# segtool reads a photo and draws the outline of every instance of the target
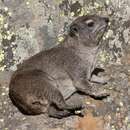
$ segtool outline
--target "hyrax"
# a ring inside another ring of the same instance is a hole
[[[95,68],[96,62],[96,57],[99,50],[100,45],[100,41],[108,24],[109,20],[108,18],[95,15],[91,15],[89,16],[82,16],[78,18],[71,23],[70,28],[66,37],[63,43],[58,45],[55,47],[48,50],[43,51],[33,56],[27,60],[22,63],[14,73],[12,76],[9,87],[10,87],[9,91],[9,95],[12,101],[23,113],[33,115],[44,113],[48,113],[48,115],[53,117],[60,118],[74,114],[75,109],[81,109],[83,105],[75,104],[71,105],[66,103],[66,99],[70,97],[74,92],[79,91],[83,92],[83,93],[88,95],[92,95],[96,97],[105,96],[105,94],[97,94],[92,91],[93,88],[90,84],[90,82],[105,83],[105,81],[97,76],[92,74]]]

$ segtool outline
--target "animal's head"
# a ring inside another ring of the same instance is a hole
[[[69,36],[73,38],[78,40],[80,43],[85,45],[86,46],[94,47],[98,45],[100,40],[102,37],[107,27],[109,20],[107,17],[102,17],[95,15],[91,15],[87,16],[83,16],[79,17],[75,20],[74,20],[70,26],[69,32]]]

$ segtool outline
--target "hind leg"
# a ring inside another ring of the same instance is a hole
[[[51,118],[52,117],[60,119],[64,117],[66,117],[74,114],[74,112],[66,110],[60,110],[55,107],[56,106],[51,105],[48,110],[48,114]]]
[[[44,113],[44,112],[46,109],[48,104],[55,104],[57,107],[58,108],[62,110],[74,110],[82,108],[82,106],[75,105],[71,105],[67,104],[66,103],[61,93],[56,87],[52,85],[55,84],[55,80],[51,81],[49,75],[45,73],[40,70],[36,70],[36,69],[34,70],[27,70],[19,71],[19,72],[15,74],[15,76],[12,80],[10,86],[10,90],[17,92],[13,94],[13,97],[16,97],[15,103],[18,107],[23,109],[26,113],[31,114],[37,114]],[[47,104],[46,102],[47,100]],[[17,95],[19,96],[16,96]]]
[[[82,113],[76,113],[75,111],[69,110],[60,110],[53,105],[50,105],[49,109],[48,110],[48,114],[51,118],[52,117],[60,119],[64,117],[67,117],[73,115],[83,116]]]
[[[51,101],[53,105],[54,103],[57,107],[58,108],[61,110],[78,110],[83,108],[82,104],[77,104],[79,103],[75,104],[67,104],[65,100],[59,90],[55,90],[57,91],[54,91],[53,95],[49,95],[52,97],[52,101]]]
[[[38,98],[34,95],[32,96],[33,95],[28,95],[25,100],[27,101],[24,103],[24,109],[26,109],[26,113],[24,114],[35,115],[42,114],[47,112],[49,104],[47,100],[43,99],[45,100],[42,100]],[[23,105],[22,103],[21,105]]]

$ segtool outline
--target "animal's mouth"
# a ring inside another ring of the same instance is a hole
[[[97,33],[101,33],[100,32],[104,33],[106,30],[108,25],[107,24],[102,26],[97,30]]]
[[[98,29],[97,34],[98,45],[100,43],[101,43],[102,40],[104,35],[108,28],[108,25],[107,24],[102,26]]]

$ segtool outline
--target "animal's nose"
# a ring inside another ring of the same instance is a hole
[[[107,17],[102,18],[104,19],[107,24],[109,22],[109,18]]]

